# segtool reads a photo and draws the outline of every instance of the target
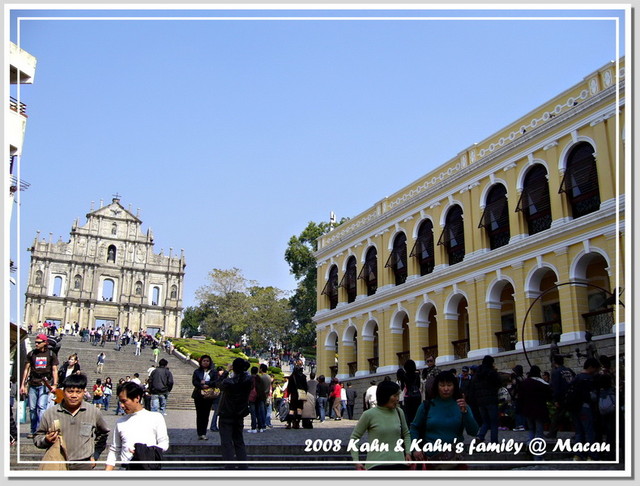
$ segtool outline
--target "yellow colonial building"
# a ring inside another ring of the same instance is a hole
[[[595,336],[624,334],[624,306],[618,305],[617,288],[624,287],[624,239],[625,81],[624,58],[585,77],[583,81],[483,141],[461,151],[459,155],[319,238],[317,251],[318,293],[317,329],[318,373],[346,378],[393,372],[409,358],[424,367],[426,355],[434,355],[438,365],[503,353],[540,349],[558,336],[560,344],[583,343],[587,332]]]

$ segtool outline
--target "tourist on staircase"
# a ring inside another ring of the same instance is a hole
[[[201,440],[208,440],[206,433],[209,422],[209,417],[213,402],[215,393],[215,381],[217,376],[214,370],[214,363],[209,355],[202,355],[199,360],[199,367],[193,371],[192,382],[194,389],[191,396],[194,401],[196,412],[196,425],[198,438]]]

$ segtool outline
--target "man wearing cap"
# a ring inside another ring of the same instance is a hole
[[[433,385],[435,378],[442,370],[435,365],[435,357],[431,355],[426,358],[426,367],[422,369],[421,376],[421,385],[423,397],[426,399],[435,397],[431,396]]]
[[[56,391],[58,383],[58,359],[56,354],[50,349],[48,349],[48,337],[44,334],[38,334],[35,339],[35,349],[26,354],[23,377],[21,382],[20,393],[22,395],[28,394],[30,414],[30,432],[26,438],[33,438],[42,416],[48,405],[48,396],[49,388],[47,382],[51,388],[51,393]]]
[[[459,376],[459,385],[460,391],[465,397],[468,395],[468,391],[469,385],[471,381],[471,376],[469,372],[469,366],[463,366],[461,373]]]

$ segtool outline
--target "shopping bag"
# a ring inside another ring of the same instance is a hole
[[[27,414],[28,407],[27,402],[26,400],[23,400],[19,401],[19,408],[18,412],[19,418],[19,423],[23,424],[28,422],[27,421],[28,412]]]
[[[285,422],[287,419],[289,412],[289,403],[288,401],[283,399],[280,404],[279,407],[278,412],[278,416],[281,422]]]
[[[64,462],[46,462],[49,461],[67,461],[67,454],[62,436],[60,436],[46,452],[39,467],[39,470],[68,470],[68,465]]]

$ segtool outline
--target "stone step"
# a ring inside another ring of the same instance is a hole
[[[71,353],[77,353],[82,370],[87,376],[89,389],[93,386],[97,378],[104,380],[107,376],[111,377],[115,387],[120,377],[133,376],[134,372],[140,374],[140,379],[144,382],[148,376],[147,371],[154,363],[151,347],[146,345],[139,356],[134,355],[135,345],[122,346],[120,350],[115,350],[115,342],[107,342],[104,347],[81,341],[79,336],[66,335],[62,337],[59,359],[61,365]],[[161,349],[160,358],[166,359],[174,378],[174,388],[170,394],[167,409],[186,410],[193,409],[194,405],[191,396],[193,389],[191,383],[194,366],[175,355],[170,355]],[[100,352],[105,352],[106,358],[103,373],[99,375],[95,373],[95,363]],[[110,408],[115,408],[115,397],[110,400]],[[31,348],[35,336],[31,336]]]

